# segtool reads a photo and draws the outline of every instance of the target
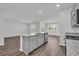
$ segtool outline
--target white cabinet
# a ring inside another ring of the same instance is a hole
[[[45,40],[43,39],[45,39],[44,35],[46,34],[37,34],[39,35],[29,36],[22,36],[22,47],[24,52],[27,53],[25,52],[30,53],[31,52],[43,44],[44,44]],[[46,37],[47,37],[47,36],[46,35]]]
[[[38,47],[42,45],[44,42],[44,35],[39,35],[38,38]]]
[[[42,45],[41,44],[41,39],[39,35],[38,37],[38,46]]]
[[[29,42],[30,44],[29,38],[24,36],[22,39],[23,39],[22,45],[23,43],[22,47],[23,45],[23,51],[27,51],[28,54],[30,52],[29,48],[30,48]]]
[[[41,46],[44,42],[44,34],[43,34],[41,35],[40,36],[41,41],[40,39],[41,42]]]
[[[38,37],[34,36],[30,38],[30,49],[29,47],[30,51],[30,52],[37,48],[37,38]]]

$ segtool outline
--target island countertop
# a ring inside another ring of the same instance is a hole
[[[26,34],[22,33],[24,34],[20,34],[21,37],[22,35],[25,36],[29,37],[32,36],[37,36],[43,34],[49,34],[45,32],[40,32],[42,33],[36,33]],[[18,36],[19,36],[19,35],[18,35]]]

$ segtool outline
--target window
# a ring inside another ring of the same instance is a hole
[[[56,31],[57,25],[55,24],[48,24],[48,31],[51,31],[49,32],[53,31],[52,32],[55,31]]]

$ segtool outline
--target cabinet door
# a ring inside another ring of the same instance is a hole
[[[44,36],[43,35],[39,35],[38,38],[38,47],[42,45],[44,42]]]
[[[31,37],[30,40],[30,52],[37,48],[37,38],[35,37]]]
[[[40,39],[41,37],[41,44],[45,43],[44,42],[44,35],[41,35]]]
[[[39,35],[38,38],[38,47],[41,46],[41,39]]]
[[[23,50],[27,52],[28,54],[29,52],[29,43],[30,43],[28,39],[30,38],[23,38]]]

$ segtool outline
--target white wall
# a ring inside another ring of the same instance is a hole
[[[38,21],[36,22],[28,23],[28,31],[29,35],[31,33],[39,33],[40,31],[40,22]],[[32,29],[32,27],[33,27],[33,28]]]
[[[0,12],[0,46],[3,45],[4,45],[4,23],[3,14],[4,13]]]
[[[27,27],[25,23],[17,22],[18,21],[7,20],[5,19],[4,25],[5,31],[4,29],[5,35],[3,36],[7,37],[14,36],[28,32],[27,31]]]
[[[60,45],[65,45],[65,33],[68,32],[79,33],[79,28],[72,28],[71,25],[71,14],[72,8],[68,9],[65,10],[60,12],[60,17],[59,15],[60,22],[59,20],[60,26]]]
[[[70,19],[70,11],[68,10],[64,10],[66,11],[61,11],[59,15],[59,18],[60,22],[59,20],[60,28],[60,45],[65,45],[65,41],[64,40],[65,36],[66,26],[70,26],[66,23],[68,23]]]
[[[19,21],[11,20],[12,19],[16,19],[14,18],[9,17],[11,18],[7,17],[6,18],[5,12],[2,10],[0,10],[0,46],[3,45],[4,45],[4,37],[9,37],[18,35],[23,34],[27,34],[28,30],[27,24],[24,23]]]
[[[47,20],[40,23],[40,28],[41,26],[40,30],[41,32],[43,27],[44,28],[44,32],[48,32],[49,35],[54,35],[59,36],[59,20],[57,19],[52,19],[54,18]],[[49,32],[47,29],[47,24],[52,24],[50,23],[55,24],[57,24],[57,30],[53,32]]]

